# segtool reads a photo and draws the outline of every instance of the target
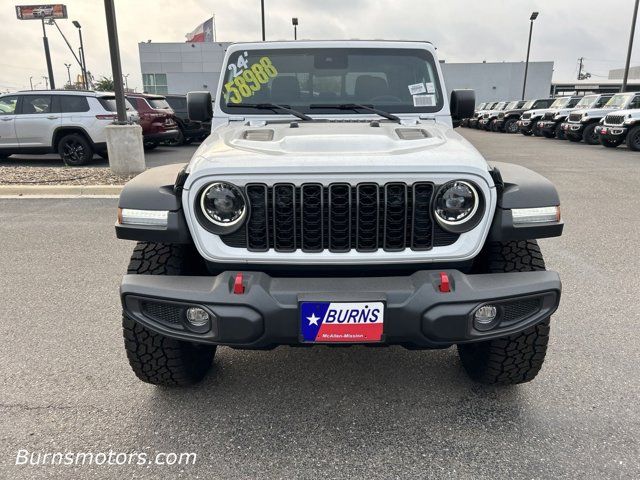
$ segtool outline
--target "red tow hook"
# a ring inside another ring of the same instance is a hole
[[[244,273],[240,272],[236,274],[234,281],[233,289],[233,293],[239,295],[244,293],[245,292],[245,288],[243,284],[243,274]]]
[[[442,293],[450,293],[451,291],[451,286],[450,281],[448,275],[444,272],[440,272],[440,280],[439,291]]]

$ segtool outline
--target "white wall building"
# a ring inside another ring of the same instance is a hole
[[[169,93],[184,94],[190,91],[203,90],[216,91],[225,51],[229,43],[212,42],[214,43],[139,43],[139,51],[144,88],[144,92],[164,94]],[[480,63],[448,63],[441,63],[448,89],[470,88],[475,90],[477,102],[521,99],[524,74],[524,62]],[[526,98],[541,98],[549,96],[553,71],[553,62],[530,62],[528,76]]]

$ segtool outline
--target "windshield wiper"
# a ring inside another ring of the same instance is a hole
[[[382,110],[377,109],[371,106],[367,105],[352,103],[346,103],[342,104],[312,104],[308,107],[311,109],[318,109],[325,108],[343,110],[351,110],[355,111],[360,110],[365,110],[371,112],[388,119],[396,122],[401,123],[401,119],[395,115]]]
[[[313,121],[314,119],[303,113],[296,110],[292,109],[287,105],[283,105],[271,103],[240,103],[236,104],[232,103],[227,103],[227,107],[243,107],[276,111],[279,110],[289,113],[304,121]]]

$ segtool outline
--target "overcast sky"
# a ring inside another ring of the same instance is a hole
[[[610,69],[624,67],[633,6],[633,0],[289,0],[265,0],[267,40],[292,39],[291,16],[299,17],[299,39],[394,39],[431,40],[439,50],[439,56],[448,62],[523,61],[525,56],[530,13],[536,9],[540,15],[534,26],[531,60],[555,61],[554,81],[570,80],[576,78],[578,57],[585,57],[586,70],[593,74],[594,80],[606,76]],[[115,0],[124,73],[129,75],[129,86],[140,89],[142,85],[137,44],[142,41],[179,42],[186,40],[184,35],[215,12],[218,41],[251,41],[260,39],[260,0]],[[17,21],[12,0],[2,0],[0,10],[0,91],[28,88],[30,75],[37,84],[46,72],[39,21]],[[65,0],[70,19],[57,22],[74,47],[78,45],[77,31],[70,22],[75,19],[82,24],[88,69],[96,76],[111,76],[103,0]],[[73,58],[56,29],[52,26],[48,28],[56,81],[61,87],[68,77],[63,63],[74,63]],[[638,36],[632,64],[640,64],[640,36]],[[73,78],[79,71],[75,64],[71,70]]]

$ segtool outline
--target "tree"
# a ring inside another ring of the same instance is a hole
[[[95,83],[95,90],[98,91],[108,91],[110,92],[114,91],[114,83],[112,79],[103,76],[96,82]]]

